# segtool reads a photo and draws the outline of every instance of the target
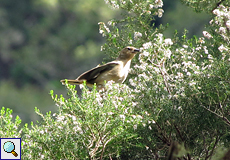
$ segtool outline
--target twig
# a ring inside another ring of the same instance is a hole
[[[157,122],[156,123],[156,124],[160,130],[161,134],[163,138],[163,139],[158,136],[158,138],[159,138],[165,143],[169,146],[170,144],[168,141],[168,139],[163,132],[163,130]]]
[[[217,113],[206,107],[202,105],[201,106],[212,113],[221,118],[226,122],[226,124],[230,126],[230,121],[223,115],[221,115]]]
[[[225,1],[226,0],[222,0],[220,1],[215,5],[217,6],[213,8],[212,11],[212,12],[217,8],[219,7],[221,3]]]
[[[217,136],[215,143],[211,151],[211,153],[206,157],[209,158],[210,157],[211,158],[214,152],[214,150],[219,140],[219,137]]]
[[[182,142],[184,142],[184,139],[181,134],[179,130],[175,124],[174,125],[174,126],[176,130],[179,135],[180,139],[181,137]]]

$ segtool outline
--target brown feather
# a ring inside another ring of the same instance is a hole
[[[67,80],[67,83],[70,84],[77,85],[82,84],[85,80],[87,86],[92,87],[95,82],[98,88],[103,88],[104,82],[112,80],[117,83],[123,83],[126,78],[128,74],[128,69],[129,71],[131,61],[137,52],[140,50],[133,47],[128,46],[121,50],[120,54],[117,59],[113,61],[100,66],[98,66],[87,71],[80,75],[77,79],[73,80]],[[65,80],[61,80],[62,84],[65,84]]]

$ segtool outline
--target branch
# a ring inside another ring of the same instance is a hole
[[[162,138],[158,136],[157,137],[159,138],[165,143],[169,146],[170,146],[170,143],[167,137],[166,135],[165,137],[165,133],[164,135],[163,130],[157,122],[155,122],[159,129],[163,138]]]
[[[221,118],[225,121],[226,124],[230,126],[230,121],[223,115],[221,115],[217,113],[206,107],[202,105],[201,106],[212,113]]]
[[[184,139],[181,134],[180,131],[174,123],[174,126],[176,130],[179,135],[179,136],[184,143]]]
[[[217,8],[219,7],[221,3],[225,1],[226,0],[221,0],[221,2],[220,0],[212,10],[212,12]]]
[[[217,144],[219,140],[219,137],[217,136],[215,143],[211,151],[211,152],[207,157],[207,158],[212,157],[213,153],[214,153],[214,149],[215,149]]]
[[[195,96],[203,108],[214,114],[219,117],[223,119],[228,126],[230,126],[230,122],[224,115],[224,113],[223,108],[221,103],[219,103],[220,107],[220,108],[222,111],[222,115],[217,113],[216,112],[211,110],[211,109],[208,108],[203,105],[202,104],[202,103],[197,96],[198,95]]]

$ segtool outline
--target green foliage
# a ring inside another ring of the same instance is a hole
[[[182,155],[175,155],[187,159],[193,158],[197,159],[202,158],[206,159],[212,157],[216,147],[221,146],[229,147],[228,137],[229,133],[229,108],[230,102],[228,82],[229,82],[229,50],[229,8],[221,5],[214,10],[213,20],[210,22],[209,31],[203,31],[204,37],[188,39],[186,32],[181,38],[176,35],[171,39],[164,37],[164,26],[156,29],[150,28],[149,22],[153,19],[151,14],[144,13],[158,13],[162,10],[156,7],[151,11],[147,6],[150,1],[144,2],[140,5],[139,2],[133,1],[133,8],[123,7],[129,4],[122,1],[108,1],[115,7],[125,9],[129,15],[125,18],[116,22],[112,27],[108,28],[105,24],[101,23],[102,34],[107,35],[107,44],[104,45],[104,49],[110,48],[114,45],[118,48],[123,47],[123,43],[128,42],[135,46],[142,44],[143,50],[142,54],[140,54],[136,63],[131,71],[134,75],[129,80],[130,84],[133,89],[132,95],[139,98],[133,100],[139,108],[148,112],[151,116],[155,123],[151,123],[145,128],[140,130],[139,135],[143,139],[136,140],[144,146],[142,150],[133,148],[131,149],[126,148],[128,153],[132,153],[129,158],[137,157],[147,158],[166,157],[169,147],[175,141],[183,145],[187,151]],[[118,39],[119,36],[120,41],[114,41],[114,38]],[[208,5],[215,5],[215,2]],[[142,10],[142,12],[137,11]]]
[[[193,13],[187,11],[188,7],[180,6],[179,0],[175,1],[166,0],[163,7],[165,13],[163,18],[157,18],[158,10],[155,10],[152,2],[143,3],[140,1],[135,1],[135,5],[140,3],[141,7],[137,7],[133,13],[133,4],[129,1],[117,10],[105,4],[103,0],[22,0],[18,1],[10,0],[0,0],[0,17],[1,21],[0,26],[0,66],[1,94],[0,99],[2,106],[6,106],[14,110],[14,114],[19,114],[23,122],[36,121],[38,116],[34,114],[33,109],[35,105],[43,112],[50,110],[55,110],[51,100],[45,95],[52,89],[59,93],[64,93],[65,91],[58,80],[65,78],[75,78],[83,72],[101,63],[103,54],[100,49],[105,40],[98,32],[98,22],[102,21],[106,22],[110,19],[115,18],[111,21],[119,22],[116,31],[126,35],[123,40],[115,37],[112,28],[110,37],[114,44],[107,43],[108,47],[104,51],[108,56],[111,53],[117,56],[119,49],[119,45],[125,46],[132,43],[130,40],[133,36],[133,31],[137,32],[132,28],[139,27],[141,31],[142,26],[137,18],[145,18],[149,20],[146,26],[148,26],[148,31],[152,31],[152,27],[162,24],[171,23],[165,35],[172,35],[174,29],[178,30],[179,34],[182,33],[184,27],[188,28],[190,36],[194,34],[197,35],[202,32],[196,26],[203,26],[207,19],[200,15],[196,18]],[[130,22],[128,26],[125,21],[119,21],[120,13]],[[142,8],[149,9],[152,13],[146,11],[142,13]],[[9,96],[13,91],[14,96],[12,102]],[[142,33],[142,38],[150,36]],[[125,34],[127,28],[132,32]],[[137,17],[136,14],[142,14],[142,17]],[[35,94],[28,94],[29,90]],[[140,42],[137,47],[143,45]],[[189,19],[194,16],[194,20]],[[127,12],[125,8],[129,8]],[[163,13],[161,9],[161,17]]]
[[[18,115],[17,117],[16,115],[15,122],[12,121],[12,110],[8,109],[10,108],[5,109],[5,107],[3,107],[1,108],[0,121],[0,137],[2,138],[6,138],[10,137],[13,138],[17,138],[21,137],[21,130],[19,130],[19,127],[21,123],[21,120]]]
[[[110,82],[106,82],[106,89],[98,92],[95,85],[90,91],[85,85],[81,86],[82,93],[79,97],[74,86],[67,85],[68,97],[55,95],[51,90],[51,97],[59,108],[58,112],[54,114],[48,113],[44,116],[36,107],[35,112],[42,117],[42,121],[35,125],[31,123],[31,130],[26,124],[23,130],[23,145],[22,156],[26,159],[142,159],[206,159],[221,158],[225,153],[219,150],[229,148],[230,134],[230,116],[229,112],[230,100],[230,90],[229,83],[230,71],[229,46],[230,14],[229,2],[223,1],[215,8],[209,6],[216,6],[216,1],[194,1],[184,1],[188,6],[207,11],[213,17],[201,37],[187,38],[187,29],[182,36],[178,36],[176,31],[174,37],[168,38],[164,37],[165,26],[154,27],[155,16],[162,17],[163,11],[163,2],[152,0],[145,1],[135,0],[130,1],[120,0],[105,0],[113,9],[122,8],[124,16],[119,19],[109,21],[108,26],[104,22],[99,23],[99,31],[107,40],[102,50],[108,52],[112,58],[117,56],[119,50],[125,46],[130,45],[141,48],[142,53],[136,56],[126,84],[114,84]],[[78,47],[82,52],[87,50],[83,47]],[[9,117],[10,112],[4,117]],[[9,124],[9,119],[4,125]]]
[[[19,1],[9,0],[1,0],[0,3],[0,68],[0,99],[1,105],[13,109],[15,113],[21,117],[23,122],[36,121],[38,117],[34,112],[34,106],[38,107],[42,112],[46,112],[50,110],[55,111],[56,109],[51,100],[47,95],[50,89],[55,89],[57,93],[62,93],[66,90],[61,86],[60,79],[67,78],[76,78],[81,72],[97,65],[102,59],[102,52],[100,52],[100,47],[103,43],[103,39],[98,32],[98,22],[102,20],[107,20],[120,13],[112,10],[101,0],[23,0]]]
[[[136,128],[143,120],[143,116],[136,113],[132,105],[132,97],[129,96],[130,90],[127,86],[114,84],[107,84],[106,91],[102,91],[98,92],[95,88],[90,92],[84,85],[81,99],[78,97],[77,92],[73,89],[76,87],[69,85],[67,86],[70,98],[66,99],[61,95],[60,98],[51,91],[51,96],[59,108],[59,112],[56,114],[47,113],[47,115],[41,114],[38,109],[35,109],[36,113],[42,117],[43,122],[38,125],[32,125],[32,129],[24,128],[25,134],[24,138],[25,140],[23,148],[23,156],[32,159],[91,159],[100,158],[116,155],[118,155],[118,151],[122,149],[122,144],[126,141],[138,136],[134,131]]]
[[[226,6],[230,5],[227,3],[230,3],[224,0],[219,0],[221,1],[217,0],[181,0],[181,2],[185,4],[194,9],[194,11],[199,12],[203,11],[207,12],[211,12],[215,9],[217,8],[222,4]]]

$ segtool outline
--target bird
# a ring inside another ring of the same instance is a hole
[[[107,63],[103,65],[98,66],[87,71],[82,74],[77,78],[73,80],[71,79],[64,79],[60,81],[63,85],[67,82],[68,84],[77,85],[83,84],[85,80],[87,86],[91,88],[93,88],[94,84],[96,84],[97,89],[100,90],[104,88],[104,83],[112,80],[116,83],[123,83],[127,77],[129,70],[131,62],[135,55],[140,52],[140,49],[131,46],[127,46],[121,50],[119,56],[113,61]]]

